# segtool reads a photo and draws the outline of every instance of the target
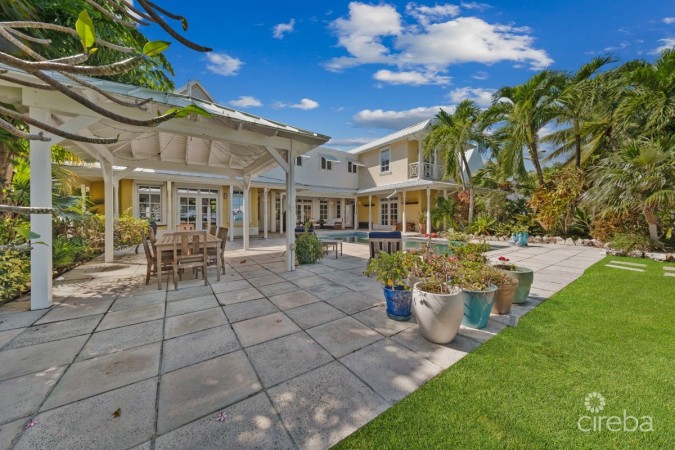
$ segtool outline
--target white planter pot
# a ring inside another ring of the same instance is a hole
[[[446,344],[452,341],[455,337],[460,327],[464,314],[464,303],[461,289],[453,287],[451,293],[445,294],[436,294],[423,291],[419,289],[420,283],[416,283],[414,287],[412,296],[414,313],[420,326],[420,330],[423,336],[429,341],[440,344]]]

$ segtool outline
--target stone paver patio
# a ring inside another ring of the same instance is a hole
[[[505,254],[511,261],[535,269],[535,281],[527,304],[513,306],[512,317],[494,317],[483,331],[463,327],[455,340],[445,347],[423,340],[414,322],[400,323],[387,318],[380,284],[362,275],[367,259],[367,246],[344,243],[344,255],[286,273],[282,239],[252,240],[253,248],[246,252],[237,249],[241,242],[228,243],[227,273],[218,283],[212,271],[207,287],[202,280],[183,280],[177,290],[157,290],[156,283],[144,286],[145,261],[140,255],[126,254],[110,265],[95,260],[68,273],[54,283],[54,308],[30,312],[26,301],[0,306],[0,449],[73,448],[120,449],[294,448],[326,448],[338,442],[458,360],[582,274],[585,269],[602,258],[598,249],[551,245],[500,248],[489,253],[493,257]],[[35,425],[25,428],[31,418]]]

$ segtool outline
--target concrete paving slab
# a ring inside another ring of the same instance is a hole
[[[206,329],[226,324],[227,320],[221,308],[218,307],[167,318],[165,322],[165,339],[168,339]]]
[[[240,348],[240,345],[234,333],[229,325],[224,325],[170,339],[165,341],[163,346],[161,371],[164,373],[231,352]]]
[[[325,302],[348,314],[354,314],[382,303],[384,299],[382,294],[379,300],[371,296],[360,293],[351,292],[344,295],[340,295],[326,299]],[[382,293],[381,288],[379,293]]]
[[[41,413],[35,419],[37,426],[24,431],[15,448],[17,450],[29,450],[47,448],[113,450],[132,447],[148,440],[153,436],[156,413],[155,406],[157,383],[156,378],[140,382]],[[119,409],[119,416],[113,414]]]
[[[247,347],[296,332],[301,330],[284,314],[279,312],[235,323],[232,326],[237,335],[242,346]]]
[[[0,332],[0,349],[1,349],[9,342],[15,337],[22,332],[26,328],[16,328],[18,329],[13,329]]]
[[[338,362],[334,362],[276,386],[268,391],[273,404],[279,413],[283,422],[299,447],[305,449],[325,449],[331,447],[387,409],[389,405],[370,388]]]
[[[323,300],[334,297],[338,295],[343,295],[350,294],[354,291],[346,287],[336,283],[331,282],[324,285],[311,287],[307,289],[311,294],[320,299]]]
[[[262,298],[265,296],[255,288],[251,287],[234,291],[216,294],[217,299],[221,305],[229,305],[246,301]]]
[[[304,290],[296,290],[294,291],[268,297],[270,301],[276,305],[281,310],[289,309],[312,303],[317,302],[318,298]]]
[[[237,280],[235,281],[225,282],[212,285],[213,292],[217,294],[226,292],[230,292],[248,288],[251,288],[252,286],[248,281],[244,280]]]
[[[155,342],[162,341],[164,324],[162,319],[94,333],[88,341],[76,359],[76,361],[80,361],[129,349],[146,345]]]
[[[113,302],[113,299],[92,300],[87,299],[70,302],[64,302],[55,306],[39,320],[34,324],[42,324],[46,323],[72,319],[94,315],[103,314],[107,312]]]
[[[0,409],[0,423],[8,422],[32,415],[36,412],[39,406],[50,391],[65,371],[66,366],[55,367],[39,372],[2,381],[0,381],[0,402],[2,406]]]
[[[331,283],[331,281],[323,277],[314,275],[307,277],[303,277],[292,281],[293,283],[302,288],[305,289],[312,287],[319,286]]]
[[[325,302],[317,302],[284,311],[291,319],[303,329],[308,329],[327,322],[338,319],[345,316],[344,313]]]
[[[26,417],[13,422],[11,422],[0,426],[0,449],[11,449],[14,441],[18,439],[18,437],[23,430],[26,423],[27,423],[30,418]]]
[[[440,372],[443,368],[426,359],[422,356],[400,345],[389,339],[385,339],[339,359],[342,363],[388,401],[392,403],[399,401]]]
[[[283,281],[276,283],[267,285],[259,286],[258,290],[262,293],[267,297],[268,297],[298,290],[298,287],[294,284],[288,281],[281,279]],[[252,282],[256,280],[251,280]]]
[[[279,283],[287,281],[275,274],[263,276],[261,277],[257,277],[249,279],[249,281],[253,286],[258,288],[262,286],[265,286]]]
[[[407,321],[398,321],[391,319],[387,316],[386,307],[385,305],[379,305],[355,314],[352,317],[373,329],[384,336],[388,337],[414,326],[416,322],[414,317]]]
[[[351,317],[345,317],[310,329],[306,331],[312,337],[336,358],[339,358],[373,343],[383,338],[380,334]]]
[[[78,336],[57,341],[34,345],[0,352],[0,380],[8,379],[19,376],[42,371],[51,368],[71,363],[88,338],[88,336]]]
[[[179,280],[179,290],[173,290],[173,288],[167,292],[167,301],[183,300],[193,298],[201,297],[209,295],[214,293],[211,286],[203,286],[203,280],[193,280],[198,283],[202,283],[195,286],[186,286],[185,281],[182,287]]]
[[[159,319],[164,317],[165,304],[157,304],[153,305],[114,312],[109,312],[103,319],[97,329],[97,331],[101,331],[154,320]]]
[[[219,307],[219,304],[214,294],[212,294],[207,296],[190,299],[174,301],[167,303],[166,308],[166,315],[169,317],[211,308]]]
[[[224,305],[223,309],[230,323],[232,323],[278,312],[278,308],[267,299],[258,299],[225,306]]]
[[[257,270],[246,271],[242,271],[241,274],[244,278],[250,281],[252,281],[252,279],[271,276],[271,275],[275,275],[274,273],[264,268]]]
[[[50,310],[47,309],[43,310],[28,311],[7,313],[0,314],[0,331],[3,331],[12,329],[28,327],[34,323],[47,313]]]
[[[148,345],[110,354],[87,360],[77,362],[72,364],[47,399],[41,409],[43,411],[54,408],[140,381],[158,375],[161,343],[153,343]]]
[[[71,337],[88,334],[92,333],[104,315],[95,315],[75,319],[32,326],[27,328],[4,347],[5,350],[49,342]]]
[[[424,357],[442,368],[446,368],[454,364],[474,349],[481,345],[476,341],[460,335],[456,335],[455,339],[448,344],[442,345],[430,342],[424,338],[419,330],[418,325],[395,335],[391,337],[392,340]]]
[[[126,309],[135,308],[157,304],[164,303],[167,295],[165,291],[156,291],[154,292],[141,295],[120,297],[115,301],[110,310],[113,311],[118,311]]]
[[[290,281],[298,280],[302,278],[305,278],[314,276],[315,275],[311,272],[305,270],[299,269],[296,270],[292,272],[288,272],[280,273],[279,275],[283,278]]]
[[[323,265],[319,264],[311,264],[306,267],[308,271],[310,271],[316,274],[321,274],[325,273],[332,272],[334,269],[328,266]]]
[[[460,326],[459,334],[468,337],[477,341],[483,343],[490,339],[505,328],[506,328],[506,325],[489,319],[488,324],[485,328],[481,329],[477,329],[463,326],[465,325]]]
[[[219,450],[228,448],[245,449],[288,449],[295,448],[267,397],[261,393],[222,410],[225,418],[222,422],[217,420],[218,413],[212,414],[174,430],[157,438],[155,445],[155,450],[169,450],[173,449],[192,450]]]
[[[263,384],[266,388],[272,386],[313,369],[334,360],[332,356],[304,332],[299,332],[288,336],[258,344],[247,349],[248,356]]]
[[[262,388],[250,363],[242,350],[231,353],[177,370],[163,375],[161,381],[159,398],[158,433],[163,434],[202,416],[213,413],[249,396]]]

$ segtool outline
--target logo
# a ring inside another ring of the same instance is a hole
[[[596,415],[605,409],[606,403],[604,396],[597,392],[591,392],[584,398],[584,407],[594,416],[584,415],[580,416],[577,422],[577,428],[584,433],[605,431],[616,432],[622,431],[627,432],[633,432],[637,431],[644,432],[654,431],[653,426],[653,419],[649,416],[643,416],[639,418],[631,415],[624,409],[622,416],[608,416]]]

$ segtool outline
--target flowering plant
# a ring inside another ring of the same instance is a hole
[[[499,269],[506,270],[514,271],[516,270],[516,266],[515,264],[509,263],[509,259],[503,256],[499,256],[498,258],[498,262],[499,263],[494,266]]]

